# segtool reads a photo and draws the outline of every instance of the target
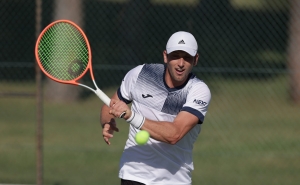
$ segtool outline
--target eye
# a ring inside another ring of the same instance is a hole
[[[189,55],[185,55],[184,58],[185,61],[190,61],[188,62],[193,61],[193,57]]]
[[[179,59],[181,57],[177,54],[173,54],[169,56],[171,57],[170,58],[173,60]]]

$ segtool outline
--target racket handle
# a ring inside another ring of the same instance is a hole
[[[99,89],[98,88],[95,92],[96,95],[108,106],[110,106],[110,102],[111,100],[104,92]]]
[[[121,113],[122,114],[118,117],[120,118],[123,118],[125,116],[126,112],[125,112]]]
[[[94,91],[97,96],[109,107],[110,106],[110,102],[111,100],[104,92],[99,89],[95,90],[97,91]],[[123,112],[119,117],[119,118],[123,118],[125,116],[126,112]]]

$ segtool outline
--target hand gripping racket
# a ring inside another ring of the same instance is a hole
[[[72,22],[68,20],[58,20],[48,25],[40,34],[37,40],[35,48],[35,54],[36,60],[39,66],[43,73],[51,79],[60,83],[67,84],[78,85],[86,88],[92,91],[108,106],[110,105],[110,99],[103,91],[99,89],[95,81],[92,69],[92,58],[91,49],[87,38],[85,34],[79,26]],[[78,82],[86,73],[89,69],[90,75],[96,90],[86,85],[82,84]],[[121,118],[124,114],[125,112],[120,115]]]

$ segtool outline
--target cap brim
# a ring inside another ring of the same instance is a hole
[[[179,51],[179,50],[187,52],[189,55],[194,56],[196,55],[197,51],[190,48],[179,46],[177,47],[167,48],[167,54],[169,54],[173,52],[174,51]]]

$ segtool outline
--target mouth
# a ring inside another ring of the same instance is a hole
[[[183,69],[175,68],[175,70],[178,75],[182,75],[183,74],[185,70]]]

